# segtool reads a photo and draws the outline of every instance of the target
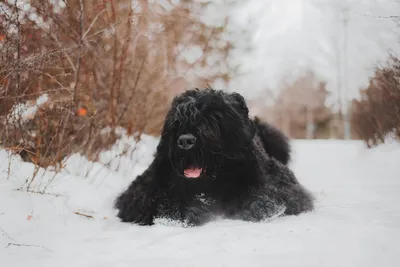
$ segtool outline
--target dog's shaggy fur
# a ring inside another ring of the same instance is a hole
[[[125,222],[132,222],[143,225],[152,225],[155,218],[163,217],[182,221],[192,225],[202,225],[216,216],[249,221],[258,221],[280,215],[296,215],[313,209],[313,197],[298,181],[287,165],[290,159],[290,148],[287,138],[277,129],[257,119],[253,120],[248,117],[248,109],[243,97],[235,92],[230,94],[211,89],[199,90],[188,91],[175,98],[167,115],[154,160],[147,170],[133,181],[126,191],[117,198],[115,206],[119,211],[118,216]],[[197,169],[197,177],[188,178],[188,169]],[[188,135],[190,144],[186,143]]]

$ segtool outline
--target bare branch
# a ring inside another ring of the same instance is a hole
[[[47,248],[43,246],[35,245],[22,244],[14,243],[8,243],[8,245],[4,248],[7,248],[11,246],[24,247],[31,247],[44,249],[50,252],[54,252],[54,251]]]
[[[136,77],[136,79],[133,87],[131,92],[131,96],[130,96],[128,101],[128,105],[126,105],[124,109],[121,113],[118,119],[118,124],[120,123],[123,117],[130,106],[130,105],[135,94],[135,89],[136,91],[137,87],[145,61],[145,57],[142,61],[140,68]]]
[[[79,1],[80,5],[80,32],[81,36],[79,41],[78,50],[77,64],[75,75],[75,82],[73,92],[73,100],[76,105],[77,101],[77,92],[79,77],[79,75],[81,63],[82,45],[83,39],[84,16],[84,9],[83,0],[81,0]]]
[[[17,17],[17,57],[17,63],[18,67],[17,74],[17,79],[16,88],[18,95],[20,92],[20,82],[21,84],[20,77],[20,73],[19,69],[21,57],[21,25],[19,19],[19,9],[17,5],[17,0],[15,0],[14,4],[15,6]]]
[[[78,212],[74,212],[74,214],[85,217],[91,219],[95,218],[94,217],[90,215],[85,214]]]
[[[6,236],[9,240],[14,241],[13,238],[11,238],[0,226],[0,231],[2,232],[4,236]]]
[[[100,11],[93,20],[88,28],[85,32],[82,37],[82,39],[86,39],[85,38],[92,28],[99,17],[105,10],[106,9],[104,9]]]

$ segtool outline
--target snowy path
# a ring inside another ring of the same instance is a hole
[[[364,149],[361,143],[332,141],[294,141],[295,152],[292,166],[300,181],[317,196],[317,206],[315,212],[295,217],[283,217],[267,223],[250,223],[226,220],[213,222],[199,228],[184,228],[177,226],[160,224],[152,227],[142,227],[121,223],[114,218],[111,203],[115,195],[132,179],[110,170],[108,177],[103,177],[107,170],[97,163],[87,178],[78,176],[85,171],[82,166],[74,165],[72,159],[69,165],[70,174],[65,173],[54,180],[50,191],[68,196],[37,195],[13,190],[24,182],[31,169],[32,165],[13,160],[11,176],[7,175],[7,158],[4,151],[0,151],[0,265],[6,267],[29,266],[66,266],[70,267],[111,266],[294,266],[363,266],[400,266],[400,164],[400,145],[383,146],[371,151]],[[76,211],[94,216],[93,220],[73,213]],[[151,151],[146,151],[148,155],[144,165],[151,159]],[[135,169],[136,173],[142,171],[145,166]],[[52,179],[51,172],[44,175]],[[24,244],[19,246],[11,244]]]

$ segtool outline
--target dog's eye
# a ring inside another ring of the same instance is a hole
[[[219,123],[216,121],[209,121],[205,122],[207,123],[203,122],[197,126],[197,133],[200,137],[203,142],[208,143],[210,143],[219,142],[220,138],[220,132]]]

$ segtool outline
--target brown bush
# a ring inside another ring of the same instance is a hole
[[[75,0],[63,2],[65,6],[58,6],[43,0],[32,0],[29,11],[23,11],[21,6],[4,3],[0,3],[0,54],[0,130],[2,145],[20,153],[24,158],[45,166],[53,165],[73,152],[80,152],[95,160],[98,151],[112,144],[116,137],[112,134],[105,137],[100,134],[100,130],[108,126],[113,129],[120,126],[126,128],[130,134],[141,133],[158,134],[171,96],[190,87],[203,86],[217,79],[229,80],[229,70],[226,58],[233,46],[230,42],[223,39],[224,27],[212,27],[200,21],[198,13],[210,3],[193,1],[155,1],[151,4],[145,0],[134,2],[127,0]],[[183,56],[195,45],[200,52],[200,56],[189,62]],[[221,59],[216,64],[227,67],[211,68],[210,63],[216,55]],[[43,103],[35,103],[36,99],[46,93],[49,99]],[[27,107],[38,110],[34,115],[23,114]],[[25,108],[15,108],[19,105],[25,105]],[[197,73],[205,73],[202,77]]]
[[[385,142],[385,137],[389,134],[394,134],[400,141],[400,60],[392,56],[392,66],[387,68],[382,68],[377,70],[374,77],[371,79],[368,87],[360,91],[361,100],[353,100],[352,107],[351,122],[357,133],[366,143],[370,147]]]
[[[331,108],[326,106],[326,101],[329,95],[324,82],[320,82],[311,71],[298,78],[293,82],[284,84],[276,97],[270,98],[273,104],[264,109],[257,112],[257,115],[265,119],[283,131],[289,136],[293,138],[309,139],[320,138],[330,138],[330,125],[333,119],[333,114]],[[311,125],[314,129],[309,128]]]

